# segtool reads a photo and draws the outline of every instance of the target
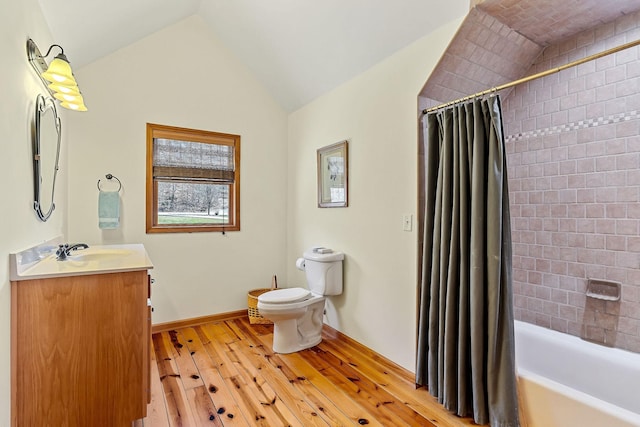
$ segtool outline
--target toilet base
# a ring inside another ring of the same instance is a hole
[[[278,322],[274,322],[273,345],[273,351],[277,353],[285,354],[297,352],[314,346],[318,344],[322,341],[320,334],[314,334],[315,336],[302,338],[298,335],[296,319],[292,319],[288,320],[283,320]]]
[[[274,324],[273,341],[273,352],[284,354],[300,351],[314,346],[318,344],[322,341],[322,333],[324,305],[324,299],[308,306],[304,315],[298,318],[282,319],[273,319]]]

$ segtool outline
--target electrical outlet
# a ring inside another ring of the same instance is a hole
[[[406,231],[411,231],[412,229],[412,214],[407,214],[403,216],[403,230]]]

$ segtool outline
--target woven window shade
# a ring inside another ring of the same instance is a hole
[[[235,166],[234,159],[234,147],[230,145],[215,144],[155,138],[153,146],[154,151],[153,160],[153,176],[158,179],[199,180],[233,183]]]

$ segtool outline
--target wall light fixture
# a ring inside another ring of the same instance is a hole
[[[62,47],[56,44],[50,46],[46,54],[42,55],[36,44],[31,39],[27,39],[27,53],[29,61],[53,97],[59,100],[62,107],[75,111],[87,111],[82,95],[79,89],[71,68],[69,61],[65,55]],[[60,52],[48,65],[45,59],[51,52],[54,47],[60,48]]]

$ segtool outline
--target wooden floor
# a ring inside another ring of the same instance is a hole
[[[406,426],[440,426],[453,427],[474,425],[471,420],[451,416],[423,389],[415,390],[413,377],[411,373],[325,325],[322,343],[310,349],[287,355],[273,353],[271,349],[273,327],[269,325],[251,325],[247,318],[237,318],[154,334],[153,339],[155,361],[152,365],[152,398],[146,419],[135,422],[134,427],[251,426]]]

